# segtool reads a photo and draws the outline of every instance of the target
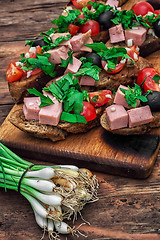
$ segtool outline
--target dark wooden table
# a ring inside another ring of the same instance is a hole
[[[91,225],[84,225],[80,228],[82,232],[88,235],[88,240],[109,240],[113,239],[120,240],[127,239],[142,240],[156,240],[160,239],[160,155],[159,155],[152,173],[148,179],[140,180],[131,179],[94,172],[98,178],[100,184],[99,193],[99,201],[95,203],[87,205],[82,212],[84,219],[90,222]],[[0,0],[0,77],[0,125],[2,123],[14,104],[9,94],[7,82],[5,80],[5,70],[11,59],[18,59],[19,55],[24,47],[24,40],[31,39],[39,33],[48,29],[52,26],[51,21],[60,14],[67,0],[60,1],[56,0],[4,0]],[[37,240],[41,238],[42,232],[36,224],[31,207],[25,199],[18,193],[11,191],[6,192],[0,188],[0,240]],[[82,222],[79,216],[76,226]],[[77,238],[69,235],[67,239],[75,239]],[[82,240],[87,238],[80,236],[79,239]],[[45,239],[49,239],[46,235]],[[66,240],[66,237],[61,238]]]

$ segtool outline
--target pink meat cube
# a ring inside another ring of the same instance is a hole
[[[145,124],[151,122],[153,118],[151,111],[149,106],[148,105],[146,106],[133,109],[131,109],[127,111],[129,116],[129,126],[130,128],[133,127]]]
[[[24,112],[25,117],[27,120],[31,119],[38,120],[39,118],[39,113],[40,109],[39,106],[41,103],[40,97],[27,97],[29,98],[24,98],[23,112]]]
[[[81,85],[90,86],[94,86],[95,84],[95,79],[89,76],[85,75],[86,76],[82,76],[80,79],[79,84]]]
[[[44,124],[46,124],[56,126],[58,125],[62,111],[62,102],[59,102],[55,97],[54,99],[54,104],[47,106],[41,108],[39,114],[39,123]]]
[[[124,89],[129,90],[129,88],[125,86],[121,85],[120,85],[115,95],[114,102],[116,104],[121,105],[128,109],[133,108],[130,106],[128,106],[128,104],[125,98],[124,99],[125,94],[119,89],[123,88]],[[137,106],[139,106],[140,102],[141,101],[137,100]]]
[[[91,52],[92,52],[92,49],[84,45],[84,47],[83,45],[80,49],[80,51]],[[90,36],[85,44],[92,44],[93,42],[92,38]]]
[[[107,0],[106,5],[111,5],[109,6],[116,8],[114,7],[118,7],[118,2],[119,4],[118,0]]]
[[[56,39],[62,37],[62,36],[66,37],[68,37],[66,36],[71,34],[68,32],[64,33],[54,33],[49,36],[52,38],[53,43],[54,43]]]
[[[91,30],[87,31],[89,32],[83,33],[85,34],[80,33],[74,36],[70,39],[71,47],[72,45],[72,50],[75,52],[80,51],[80,49],[84,46],[85,42],[86,44],[91,35]]]
[[[113,130],[127,127],[128,125],[128,114],[124,107],[122,105],[118,105],[114,104],[116,105],[112,105],[106,108],[106,116],[111,130]]]
[[[109,29],[109,34],[111,43],[121,42],[125,40],[124,31],[122,25],[123,24],[118,24],[120,25],[117,25]]]
[[[147,29],[142,26],[138,26],[133,29],[126,29],[125,32],[125,40],[127,44],[128,40],[132,39],[134,45],[139,46],[143,45],[142,44],[145,40],[146,39],[146,35]]]
[[[69,57],[68,54],[69,49],[68,48],[64,46],[59,46],[61,47],[58,47],[54,49],[48,51],[47,53],[49,53],[52,55],[49,57],[49,61],[53,63],[54,64],[59,64],[61,63],[61,59],[64,59],[65,60]]]
[[[74,57],[73,58],[73,64],[69,63],[64,74],[68,74],[66,73],[71,72],[72,74],[76,73],[79,69],[82,63],[81,61]]]

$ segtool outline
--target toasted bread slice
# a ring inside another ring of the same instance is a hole
[[[140,56],[142,57],[146,57],[152,53],[159,50],[160,48],[160,38],[157,38],[152,35],[147,34],[146,37],[146,39],[140,47],[139,45]],[[109,39],[106,43],[106,46],[109,47],[117,46],[126,47],[126,43],[124,42],[120,42],[116,44],[111,43]]]
[[[136,80],[139,72],[141,70],[144,68],[148,67],[152,67],[152,64],[147,60],[141,57],[139,57],[139,59],[136,63],[136,64],[129,66],[125,66],[122,70],[122,71],[116,74],[109,74],[105,71],[103,70],[101,71],[99,76],[100,80],[95,82],[95,86],[92,87],[84,86],[81,88],[90,91],[94,91],[102,89],[118,89],[118,88],[120,84],[124,85],[128,85],[132,86]],[[56,81],[56,78],[48,82],[46,86],[49,87],[52,83]]]
[[[33,88],[33,87],[37,89],[39,92],[46,84],[46,83],[52,79],[49,75],[46,75],[42,72],[39,73],[34,75],[33,75],[28,78],[25,77],[27,76],[22,76],[22,78],[17,81],[13,82],[9,82],[8,84],[9,86],[9,90],[14,102],[17,103],[22,103],[24,98],[30,95],[27,89]]]
[[[71,123],[63,121],[59,121],[61,122],[56,126],[53,126],[44,124],[40,124],[38,121],[34,120],[26,120],[23,113],[23,104],[19,104],[17,110],[10,115],[9,121],[15,126],[21,130],[29,134],[39,138],[44,138],[52,140],[54,142],[58,141],[63,140],[67,137],[68,133],[76,133],[74,134],[86,132],[95,127],[100,125],[100,116],[101,116],[103,112],[105,107],[101,107],[96,109],[97,117],[93,120],[85,124],[86,123]]]
[[[106,113],[103,113],[100,119],[100,123],[103,128],[108,131],[114,133],[112,134],[125,135],[141,135],[150,132],[153,128],[160,127],[160,113],[158,112],[154,113],[152,113],[154,117],[152,121],[150,123],[141,125],[136,127],[128,128],[124,128],[113,130],[110,129],[109,124],[106,117]]]
[[[26,120],[23,113],[23,109],[22,108],[23,104],[21,104],[20,106],[19,104],[19,109],[14,112],[11,115],[9,119],[10,122],[15,126],[21,130],[29,134],[39,138],[47,138],[53,141],[53,142],[61,140],[64,140],[67,135],[67,132],[63,131],[63,130],[53,126],[39,124],[38,121],[34,120]]]

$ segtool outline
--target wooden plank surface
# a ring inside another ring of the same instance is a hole
[[[82,213],[85,220],[89,221],[91,225],[83,225],[80,229],[83,233],[87,234],[88,238],[81,237],[77,238],[81,240],[87,239],[90,240],[147,240],[160,240],[160,163],[160,156],[159,154],[152,173],[149,178],[143,180],[131,179],[95,172],[98,178],[100,186],[98,193],[99,201],[95,203],[86,206]],[[24,42],[28,36],[34,35],[33,28],[40,32],[46,22],[33,21],[33,17],[34,11],[43,13],[43,18],[48,12],[48,8],[44,4],[52,1],[44,0],[29,0],[25,1],[19,0],[0,0],[1,7],[0,10],[1,15],[0,20],[0,29],[2,36],[0,39],[0,57],[1,61],[0,76],[0,124],[1,124],[13,105],[13,103],[10,97],[5,80],[5,70],[10,60],[13,56],[18,57],[16,45],[23,48]],[[35,222],[31,207],[25,199],[17,193],[12,191],[5,192],[0,188],[0,240],[37,240],[41,238],[42,232]],[[25,33],[21,34],[17,29],[16,21],[23,25],[21,28],[27,28],[27,25],[33,27]],[[61,8],[57,8],[55,4],[63,1],[52,0],[53,7],[51,11],[57,16],[60,12]],[[23,21],[23,4],[27,10],[27,21]],[[47,159],[43,159],[44,161],[33,161],[43,165],[45,160],[48,165]],[[82,221],[79,216],[75,226],[78,226]],[[75,236],[69,236],[67,240],[73,240],[77,239]],[[12,29],[12,35],[9,35],[8,28]],[[35,9],[34,5],[38,3],[39,9]],[[15,10],[20,8],[18,15]],[[66,236],[60,239],[66,240]],[[22,41],[18,40],[20,35]],[[44,240],[48,239],[47,235]],[[71,159],[66,159],[67,162]],[[153,54],[152,58],[155,58]],[[12,16],[12,11],[14,12]]]
[[[22,153],[22,157],[29,157],[31,156],[37,159],[48,159],[48,161],[55,162],[59,164],[64,164],[67,158],[71,159],[70,163],[74,163],[78,166],[88,167],[92,170],[96,170],[104,172],[124,176],[138,178],[145,178],[149,176],[153,168],[159,149],[159,138],[157,134],[159,131],[155,131],[157,135],[149,136],[151,135],[133,136],[121,136],[110,134],[101,127],[95,128],[86,133],[80,134],[73,134],[67,137],[65,140],[54,143],[49,140],[39,139],[33,137],[28,134],[23,132],[15,127],[8,121],[9,117],[12,113],[21,107],[16,104],[0,128],[0,140],[6,145],[15,150],[17,154]]]

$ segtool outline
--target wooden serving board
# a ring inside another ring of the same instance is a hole
[[[54,143],[49,140],[43,140],[35,138],[21,131],[12,125],[8,120],[10,114],[19,107],[15,105],[2,125],[0,129],[0,140],[6,145],[14,150],[18,154],[23,157],[32,158],[46,161],[50,161],[59,164],[73,164],[81,167],[85,167],[95,171],[100,171],[113,174],[136,178],[145,178],[149,176],[153,168],[159,148],[159,135],[130,136],[120,136],[111,134],[107,132],[101,127],[96,128],[85,134],[74,134],[67,137],[66,140]]]
[[[97,171],[124,176],[136,178],[145,178],[149,176],[152,171],[158,152],[160,146],[159,139],[160,129],[156,129],[152,135],[136,136],[129,136],[129,137],[113,135],[107,132],[100,127],[94,129],[87,133],[83,134],[70,135],[66,140],[55,143],[48,140],[37,139],[19,130],[8,121],[9,116],[8,116],[0,128],[0,140],[5,144],[23,157],[48,161],[60,164],[74,164],[80,167],[86,167],[92,170]],[[160,71],[160,63],[159,59],[160,51],[149,56],[148,59],[152,62],[156,69]],[[129,9],[137,0],[132,1],[128,1],[124,8]],[[16,110],[17,106],[14,106],[9,114],[10,115],[12,111]]]

